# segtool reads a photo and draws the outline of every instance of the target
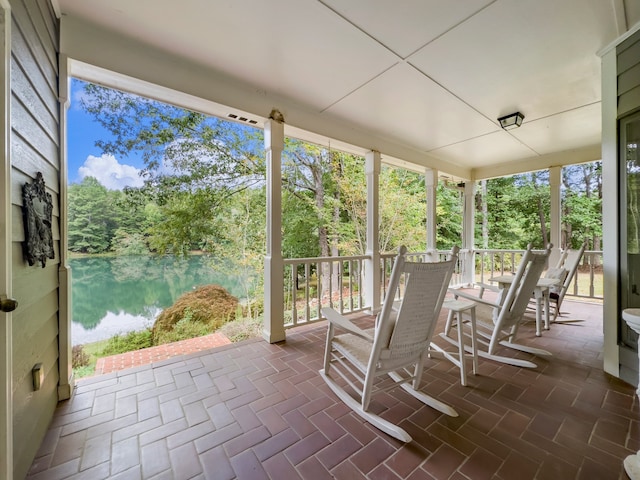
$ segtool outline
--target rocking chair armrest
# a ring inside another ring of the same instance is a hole
[[[453,289],[449,289],[449,292],[455,296],[456,298],[460,297],[482,304],[497,308],[501,308],[501,305],[499,304],[477,296],[469,294],[468,293]]]
[[[368,333],[354,324],[348,319],[340,314],[332,308],[323,308],[320,310],[330,323],[343,329],[351,333],[361,337],[368,340],[373,341],[373,337]]]

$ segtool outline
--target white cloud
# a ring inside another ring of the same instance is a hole
[[[88,156],[83,165],[78,170],[81,179],[90,176],[96,178],[102,185],[111,190],[121,190],[126,186],[137,187],[141,187],[144,183],[139,174],[140,170],[130,165],[120,164],[113,155],[104,154],[100,157]]]

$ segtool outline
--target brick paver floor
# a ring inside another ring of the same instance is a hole
[[[179,355],[184,355],[230,344],[231,342],[224,334],[217,332],[212,334],[134,351],[116,355],[99,358],[96,364],[95,374],[97,375],[109,373],[133,367],[145,365],[170,358]]]
[[[639,405],[634,386],[603,373],[602,306],[564,301],[566,324],[557,324],[537,338],[533,321],[522,326],[519,335],[520,342],[552,351],[551,357],[538,357],[514,350],[511,355],[536,361],[538,368],[520,368],[480,358],[478,375],[469,374],[467,387],[461,386],[459,368],[445,359],[429,359],[420,388],[455,408],[460,416],[451,418],[421,403],[399,388],[373,395],[371,409],[409,432],[414,441],[405,444],[390,437],[362,419],[333,394],[317,371],[322,368],[327,327],[325,322],[288,330],[286,341],[272,345],[258,338],[79,380],[73,398],[58,405],[53,420],[28,473],[27,480],[182,480],[381,480],[626,480],[622,460],[640,449]],[[353,320],[370,326],[375,317],[363,315]],[[437,328],[442,329],[447,317],[444,310]]]

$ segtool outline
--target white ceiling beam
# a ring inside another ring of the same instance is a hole
[[[595,144],[587,147],[548,154],[510,162],[474,169],[472,173],[472,180],[476,181],[480,180],[514,175],[529,172],[543,170],[556,166],[562,166],[602,160],[601,144]]]

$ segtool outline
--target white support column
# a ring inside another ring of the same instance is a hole
[[[434,250],[435,251],[437,247],[437,193],[438,171],[433,169],[427,169],[425,172],[426,204],[426,251]]]
[[[554,250],[557,249],[567,247],[561,244],[561,183],[562,167],[558,166],[554,166],[549,169],[550,195],[550,242],[554,245]]]
[[[69,399],[73,393],[74,383],[72,364],[72,340],[71,335],[72,313],[71,286],[71,269],[68,263],[68,247],[67,182],[67,115],[69,104],[69,68],[68,59],[66,55],[61,54],[59,58],[59,90],[60,112],[60,164],[59,187],[60,215],[60,263],[58,275],[59,279],[59,314],[58,321],[59,361],[58,365],[59,371],[58,397],[59,401]]]
[[[282,252],[282,201],[281,182],[282,169],[281,162],[284,145],[284,123],[270,119],[265,122],[264,137],[266,156],[266,207],[267,212],[266,225],[266,253],[264,265],[264,324],[263,337],[270,343],[285,341],[284,318],[284,266]]]
[[[365,169],[367,189],[367,210],[366,253],[370,258],[365,261],[365,305],[369,307],[372,313],[376,313],[380,310],[381,302],[380,294],[381,290],[379,239],[379,179],[381,164],[381,157],[379,152],[371,151],[365,155]]]
[[[475,245],[475,182],[471,181],[466,181],[464,187],[463,226],[462,251],[464,252],[463,257],[463,263],[462,282],[468,285],[472,285],[475,280],[475,257],[474,253]]]
[[[602,181],[603,192],[614,192],[614,194],[603,195],[602,204],[603,234],[603,243],[606,247],[603,251],[603,290],[604,299],[603,306],[603,322],[604,338],[603,351],[604,355],[603,362],[604,371],[619,378],[620,372],[620,358],[618,345],[619,325],[619,295],[620,291],[619,278],[619,257],[620,253],[618,236],[621,235],[619,215],[624,214],[618,210],[619,192],[618,183],[617,106],[617,58],[615,49],[612,49],[602,56],[602,158],[603,162]]]

